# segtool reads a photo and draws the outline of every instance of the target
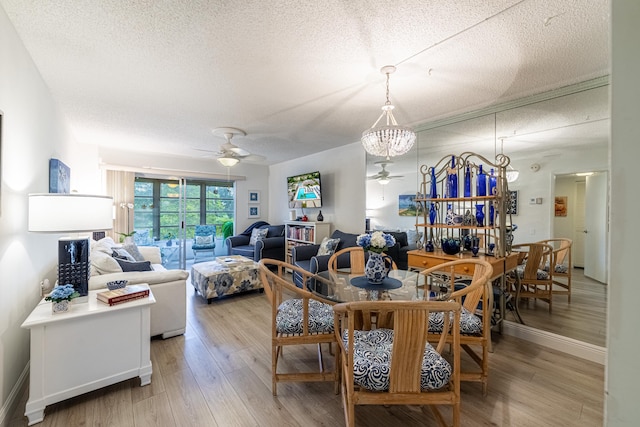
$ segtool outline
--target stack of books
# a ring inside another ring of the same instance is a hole
[[[145,298],[149,296],[149,288],[141,285],[130,285],[119,289],[97,292],[97,300],[110,306],[142,298]]]

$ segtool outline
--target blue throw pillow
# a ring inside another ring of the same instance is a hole
[[[123,272],[146,271],[153,271],[150,261],[134,262],[124,260],[118,258],[114,258],[120,266]]]

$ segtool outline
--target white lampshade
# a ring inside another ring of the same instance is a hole
[[[39,193],[37,194],[29,194],[29,218],[28,231],[35,232],[62,233],[67,232],[85,232],[113,229],[113,198],[107,196],[79,194]]]

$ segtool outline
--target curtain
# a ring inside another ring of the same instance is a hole
[[[110,236],[118,243],[121,235],[118,233],[129,233],[133,231],[134,211],[134,195],[135,173],[125,171],[107,170],[106,180],[107,182],[107,194],[113,197],[114,201],[114,228],[106,234]]]

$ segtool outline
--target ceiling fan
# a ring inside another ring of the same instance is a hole
[[[391,179],[395,179],[404,178],[400,175],[391,175],[389,171],[386,170],[386,165],[394,163],[389,160],[384,160],[382,161],[375,162],[375,164],[379,164],[381,167],[381,171],[374,175],[368,177],[369,180],[376,180],[382,185],[388,184]]]
[[[226,140],[226,142],[220,146],[218,151],[205,150],[201,149],[196,149],[199,151],[212,152],[217,155],[217,159],[223,166],[230,167],[235,165],[243,159],[251,157],[256,161],[264,158],[261,156],[254,155],[248,151],[242,148],[237,146],[231,142],[232,138],[236,135],[246,136],[246,132],[240,129],[231,127],[221,127],[213,129],[213,134],[220,134],[224,136]]]

